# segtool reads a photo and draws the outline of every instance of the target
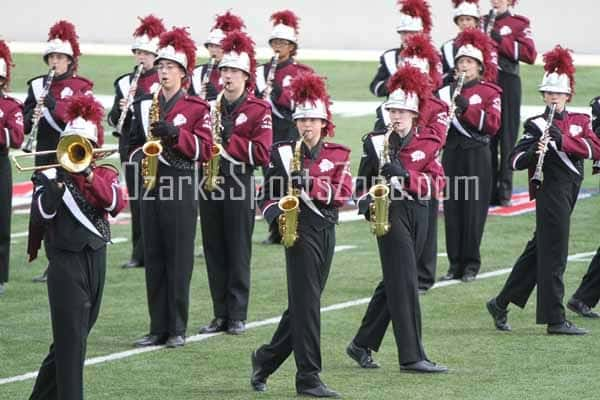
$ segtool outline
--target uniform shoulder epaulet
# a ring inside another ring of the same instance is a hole
[[[438,105],[446,107],[448,106],[447,103],[442,100],[438,97],[435,96],[437,96],[437,92],[436,94],[433,94],[427,98],[427,101],[438,104]]]
[[[587,121],[591,120],[589,115],[585,113],[573,112],[569,112],[569,115],[572,117],[579,119],[583,119]]]
[[[144,94],[134,98],[133,105],[137,104],[145,100],[152,100],[153,96],[152,94]]]
[[[23,104],[20,100],[14,97],[4,94],[3,97],[3,99],[11,102],[15,104],[16,106],[21,107]]]
[[[294,140],[289,139],[287,140],[283,140],[275,142],[272,144],[272,148],[273,150],[286,145],[292,146],[294,145],[296,141]]]
[[[351,149],[348,147],[344,145],[336,143],[330,142],[325,142],[324,144],[323,142],[323,147],[332,150],[338,150],[343,151],[349,153],[351,152]]]
[[[487,81],[481,81],[481,84],[490,88],[498,92],[498,93],[502,93],[502,91],[501,87],[494,83]]]
[[[202,99],[201,98],[197,96],[193,96],[188,94],[185,94],[184,99],[186,101],[191,101],[189,102],[200,104],[208,108],[210,107],[207,101]]]
[[[28,86],[29,85],[34,81],[38,79],[42,78],[42,79],[46,77],[48,75],[40,75],[35,77],[34,77],[27,81]]]
[[[367,133],[362,136],[362,141],[364,142],[373,136],[377,136],[383,134],[385,134],[386,130],[385,129],[381,129],[379,130],[375,130]]]
[[[96,165],[96,169],[104,169],[108,171],[113,172],[117,175],[120,173],[118,168],[111,164],[106,163],[104,164]]]
[[[309,66],[305,64],[299,63],[296,64],[296,65],[298,69],[302,70],[302,72],[313,73],[314,73],[314,69]]]
[[[115,79],[114,84],[115,87],[118,86],[119,82],[124,78],[126,77],[130,77],[131,76],[131,72],[129,72],[121,75]]]
[[[264,108],[270,110],[271,108],[270,104],[266,101],[258,98],[252,94],[250,94],[247,98],[246,102],[247,101],[250,103],[259,105]]]
[[[88,84],[91,86],[95,85],[94,84],[90,79],[77,75],[73,75],[72,78],[83,82]]]
[[[526,17],[521,15],[514,14],[513,17],[514,18],[527,25],[531,24],[530,23],[530,20]]]

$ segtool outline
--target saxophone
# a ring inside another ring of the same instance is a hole
[[[278,219],[279,232],[282,238],[281,243],[287,248],[293,246],[298,237],[297,229],[298,225],[299,207],[300,199],[299,201],[300,190],[293,188],[291,181],[289,178],[288,189],[288,194],[279,200],[278,205],[279,209],[283,212]],[[301,152],[302,140],[297,140],[295,144],[292,160],[290,162],[290,179],[292,172],[297,172],[301,170],[302,166]]]
[[[382,169],[383,165],[390,162],[389,145],[389,138],[394,129],[394,124],[390,123],[387,128],[384,138],[384,146],[379,158],[379,172],[374,183],[369,190],[369,194],[373,200],[370,206],[370,216],[371,232],[378,237],[383,236],[388,233],[390,228],[389,215],[390,197],[389,199],[390,188],[382,174]]]
[[[221,180],[219,175],[220,169],[220,157],[222,149],[221,124],[221,108],[222,98],[224,94],[224,90],[219,93],[216,99],[215,106],[211,109],[212,123],[213,144],[211,148],[211,158],[203,163],[203,170],[205,178],[204,189],[210,192],[214,191]]]
[[[163,147],[160,139],[149,133],[146,143],[143,145],[142,150],[145,156],[142,162],[141,170],[143,181],[143,185],[145,189],[149,190],[153,189],[156,185],[158,169],[159,157],[163,150]],[[162,83],[154,94],[149,112],[149,126],[160,120],[160,112],[159,95],[162,88]]]

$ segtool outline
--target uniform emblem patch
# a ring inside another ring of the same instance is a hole
[[[292,77],[293,76],[287,75],[286,75],[282,81],[282,87],[287,87],[291,85]]]
[[[411,153],[411,161],[413,162],[417,162],[421,160],[425,159],[426,156],[424,152],[420,150],[417,150]]]
[[[472,105],[481,104],[482,102],[482,98],[477,94],[473,94],[469,99],[469,104]]]
[[[173,125],[175,126],[179,126],[183,125],[187,122],[187,118],[182,114],[177,114],[173,120]]]
[[[569,131],[572,136],[576,136],[582,133],[583,129],[581,126],[577,125],[570,125],[569,130]]]
[[[235,121],[235,125],[237,126],[241,125],[247,121],[248,119],[246,115],[247,114],[242,113],[240,114],[239,114]]]
[[[512,33],[512,29],[508,26],[504,25],[500,30],[500,35],[505,36],[510,35]]]
[[[16,120],[15,123],[20,126],[23,126],[23,116],[22,112],[18,111],[15,115]],[[0,119],[2,116],[3,115],[0,115]]]
[[[66,99],[64,98],[71,97],[73,94],[73,90],[69,87],[64,87],[60,94],[61,99]]]
[[[334,163],[327,159],[324,159],[320,162],[319,167],[320,172],[325,172],[329,171],[334,168]]]

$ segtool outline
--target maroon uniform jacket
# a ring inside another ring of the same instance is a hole
[[[199,96],[202,90],[202,83],[205,78],[209,64],[208,63],[196,66],[193,72],[189,93],[192,95]],[[213,67],[210,75],[209,82],[216,88],[216,93],[207,93],[206,101],[214,101],[219,93],[223,89],[222,81],[219,68],[218,67],[218,62],[213,65]]]
[[[491,136],[493,136],[498,132],[501,122],[501,96],[502,90],[495,84],[483,81],[474,80],[464,84],[461,95],[468,100],[468,107],[459,115],[454,117],[449,130],[446,145],[447,148],[454,148],[459,146],[465,148],[477,147],[483,145],[487,145]],[[447,85],[438,92],[439,97],[449,105],[450,105],[454,89],[453,85]]]
[[[493,29],[493,31],[498,33],[502,37],[500,42],[493,41],[497,44],[498,59],[499,69],[507,73],[519,75],[519,60],[528,64],[534,64],[537,54],[530,27],[530,22],[526,17],[518,15],[514,15],[509,11],[497,16]],[[485,15],[484,20],[484,25],[487,30],[487,25],[489,17]]]
[[[23,106],[21,102],[11,97],[4,94],[0,94],[0,154],[7,152],[9,148],[19,149],[22,143],[24,134]]]
[[[403,180],[393,177],[389,183],[396,192],[400,192],[410,198],[421,200],[427,200],[431,198],[441,198],[445,184],[443,167],[436,158],[439,148],[439,140],[435,137],[421,137],[418,129],[413,129],[412,136],[406,144],[395,155],[408,172],[408,179]],[[358,175],[355,187],[355,196],[360,214],[365,214],[372,200],[368,193],[379,173],[381,165],[380,156],[383,152],[385,136],[385,132],[373,132],[363,136],[363,155],[360,163]],[[395,147],[394,142],[398,136],[393,132],[390,136],[389,150],[393,155]]]
[[[161,118],[179,128],[179,135],[176,142],[170,143],[163,143],[163,153],[159,158],[161,163],[172,166],[177,169],[193,169],[196,163],[205,161],[210,157],[212,144],[211,124],[209,106],[207,102],[197,97],[189,95],[182,90],[166,104],[161,94],[159,100],[161,104]],[[128,140],[130,157],[131,161],[136,153],[141,151],[141,146],[146,142],[146,136],[150,135],[149,113],[152,102],[153,95],[145,95],[134,103],[134,113]]]
[[[302,191],[300,197],[301,201],[300,210],[301,215],[299,219],[301,225],[307,221],[314,221],[313,226],[321,226],[337,223],[338,217],[338,208],[344,205],[352,196],[352,178],[349,166],[350,149],[338,144],[327,142],[321,142],[310,151],[303,143],[301,151],[302,166],[308,172],[310,184],[310,192]],[[288,194],[288,180],[290,173],[290,167],[296,141],[278,142],[274,145],[271,154],[271,159],[259,200],[259,205],[266,220],[271,224],[282,213],[277,204],[280,198]]]
[[[293,78],[302,73],[310,73],[314,72],[312,68],[303,64],[298,63],[292,57],[284,62],[277,65],[274,79],[274,83],[280,90],[274,89],[271,93],[271,97],[265,100],[271,104],[273,115],[278,118],[291,120],[294,107],[291,97],[290,85]],[[267,86],[267,80],[270,70],[271,62],[257,67],[256,73],[256,94],[262,98],[262,94]]]

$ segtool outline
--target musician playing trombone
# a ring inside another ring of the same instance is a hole
[[[376,288],[358,331],[345,351],[362,368],[379,368],[378,364],[372,359],[372,351],[378,351],[388,326],[391,320],[399,358],[400,370],[405,372],[432,373],[446,372],[447,368],[431,362],[425,353],[421,339],[421,322],[418,290],[417,261],[422,251],[427,231],[427,201],[440,195],[444,185],[442,168],[436,158],[440,146],[439,139],[432,134],[421,138],[417,120],[431,92],[430,79],[418,69],[408,65],[399,69],[388,81],[389,100],[383,104],[390,114],[391,124],[386,130],[371,132],[363,137],[363,153],[356,183],[355,196],[358,200],[359,213],[371,222],[372,228],[381,225],[388,226],[381,233],[376,232],[383,278]],[[375,199],[370,190],[376,184],[384,185],[390,189],[384,200],[388,203],[387,212],[379,213]],[[383,220],[377,220],[382,214],[387,214]]]
[[[114,103],[107,117],[109,125],[116,128],[115,135],[119,137],[119,150],[129,197],[129,204],[131,215],[131,233],[132,253],[129,261],[122,264],[122,268],[129,268],[142,267],[144,263],[143,245],[141,223],[139,214],[140,176],[135,160],[129,160],[130,153],[129,140],[129,132],[131,120],[131,107],[135,98],[145,94],[150,94],[157,90],[159,85],[157,72],[154,63],[157,54],[159,35],[166,31],[161,20],[152,15],[140,19],[140,24],[134,32],[134,40],[131,48],[136,62],[134,70],[123,75],[116,79],[114,83],[115,92]]]
[[[316,397],[336,397],[337,393],[326,386],[320,379],[321,365],[320,342],[320,298],[327,281],[335,248],[335,225],[338,220],[338,209],[351,197],[352,179],[349,167],[350,150],[344,146],[324,141],[325,136],[333,136],[334,131],[329,106],[329,99],[323,79],[311,73],[298,75],[291,84],[292,98],[297,105],[293,116],[301,138],[275,143],[271,153],[271,161],[258,202],[267,221],[281,227],[285,251],[287,271],[288,305],[270,343],[259,347],[251,356],[253,372],[251,378],[251,384],[255,391],[266,391],[267,378],[279,368],[293,351],[296,363],[296,389],[299,394]],[[293,203],[297,208],[284,206],[289,202]]]
[[[570,217],[576,203],[584,173],[584,159],[600,160],[600,140],[592,131],[589,115],[571,112],[566,109],[566,104],[574,94],[574,78],[575,68],[569,51],[557,45],[553,50],[544,55],[545,73],[539,88],[546,106],[544,113],[528,119],[524,125],[524,134],[512,153],[511,164],[514,170],[536,170],[536,174],[531,174],[530,196],[536,199],[536,221],[534,234],[517,260],[501,291],[487,303],[487,308],[492,316],[496,329],[503,331],[511,331],[507,316],[509,302],[524,308],[533,290],[537,285],[536,312],[536,324],[547,324],[547,334],[582,335],[588,332],[566,320],[563,303],[564,289],[563,276],[567,261],[570,224]]]

